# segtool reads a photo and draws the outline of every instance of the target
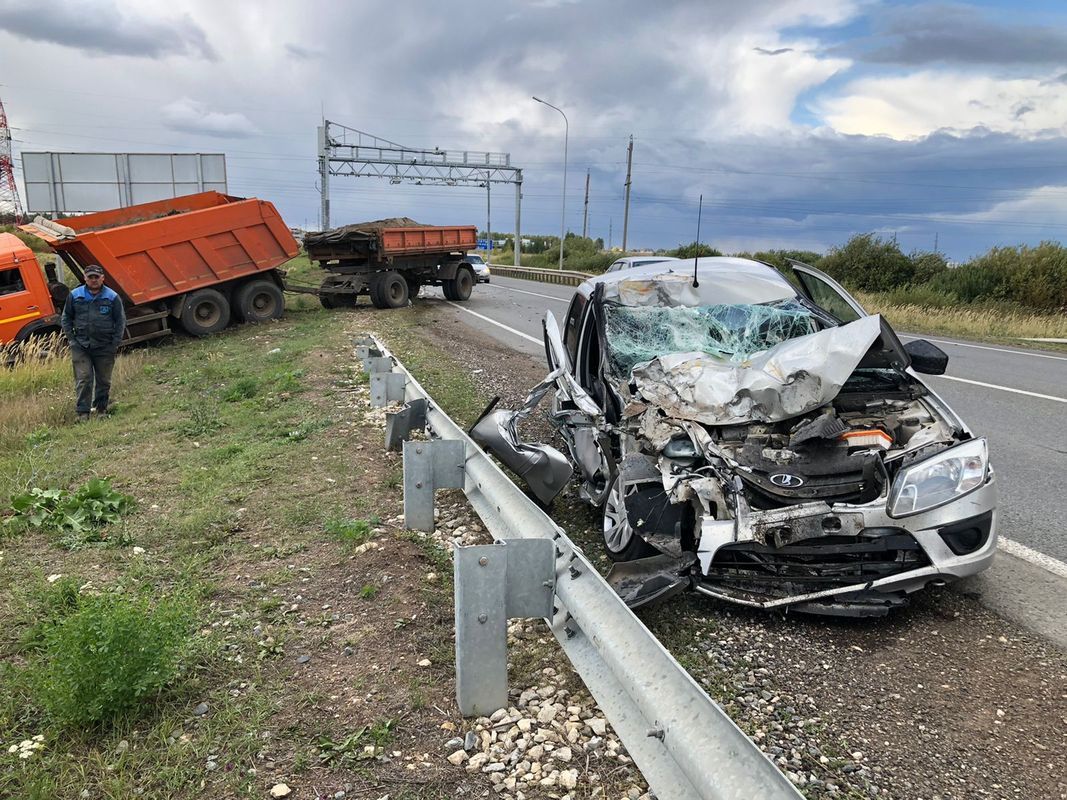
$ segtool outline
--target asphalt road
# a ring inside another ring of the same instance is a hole
[[[992,461],[998,475],[1000,503],[1000,535],[1024,546],[1014,551],[1031,561],[1043,554],[1063,562],[1067,561],[1067,496],[1063,484],[1067,463],[1067,354],[989,345],[927,336],[951,357],[946,377],[923,376],[977,434],[988,437]],[[544,360],[541,328],[546,308],[561,322],[574,288],[494,276],[491,284],[479,284],[469,302],[453,305],[458,318],[504,343]],[[429,298],[440,298],[439,292],[428,292]]]

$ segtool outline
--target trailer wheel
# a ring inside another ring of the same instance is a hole
[[[371,284],[371,299],[376,308],[400,308],[407,304],[409,296],[408,284],[404,277],[394,270],[376,274]]]
[[[259,323],[282,318],[284,311],[284,298],[280,289],[273,282],[266,280],[255,280],[246,283],[239,287],[235,295],[233,304],[235,313],[244,323]]]
[[[222,330],[230,323],[230,309],[229,304],[221,293],[212,289],[201,289],[188,296],[180,319],[183,328],[190,334],[194,336],[205,336]]]
[[[475,281],[473,272],[467,265],[462,265],[457,269],[455,277],[449,280],[443,281],[443,288],[446,299],[453,301],[465,301],[469,299],[471,295]]]
[[[422,282],[416,279],[409,278],[407,279],[408,287],[408,291],[409,299],[412,299],[418,296],[422,286]]]

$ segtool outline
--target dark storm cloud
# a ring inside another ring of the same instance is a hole
[[[1006,24],[983,17],[980,9],[963,5],[917,5],[883,10],[873,16],[874,32],[870,37],[836,48],[837,52],[870,62],[914,66],[937,63],[951,63],[981,65],[1059,65],[1067,62],[1067,31],[1058,28]]]
[[[154,58],[170,55],[181,55],[212,60],[218,58],[204,32],[188,15],[164,20],[147,18],[119,8],[113,2],[88,5],[67,0],[40,5],[0,0],[0,29],[20,38],[63,45],[97,55],[119,55]]]
[[[883,137],[797,134],[718,141],[638,138],[635,147],[630,236],[639,245],[670,247],[693,239],[699,193],[704,196],[702,240],[728,249],[731,242],[750,241],[766,248],[812,247],[819,250],[844,242],[852,235],[871,231],[897,234],[904,250],[931,249],[937,235],[940,249],[954,258],[965,258],[997,244],[1035,243],[1059,234],[1061,214],[1040,215],[998,208],[1000,204],[1021,202],[1041,187],[1055,187],[1050,195],[1067,203],[1067,167],[1062,158],[1065,139],[1025,140],[1008,134],[976,133],[965,135],[935,134],[918,141],[898,141]],[[589,212],[599,220],[622,219],[622,177],[618,168],[593,171],[593,186],[599,190]],[[580,215],[568,218],[568,228],[580,230]],[[966,219],[966,215],[988,214],[988,219]],[[570,202],[580,209],[580,198],[572,193]],[[581,164],[584,154],[579,152],[572,163]]]

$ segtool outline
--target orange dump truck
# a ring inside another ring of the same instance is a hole
[[[289,286],[289,290],[316,293],[326,308],[355,305],[359,295],[368,294],[377,308],[395,308],[403,306],[425,285],[441,286],[447,299],[465,301],[470,297],[476,278],[473,268],[466,260],[466,252],[477,245],[477,228],[473,226],[423,226],[405,217],[350,225],[318,233],[308,233],[303,242],[309,259],[318,262],[328,275],[318,288]]]
[[[121,296],[127,312],[127,328],[123,345],[169,334],[175,324],[196,337],[223,330],[231,321],[258,322],[281,317],[284,308],[283,285],[279,267],[298,253],[298,245],[272,203],[234,197],[215,192],[207,192],[54,221],[40,218],[20,228],[46,241],[80,281],[83,268],[93,263],[104,268],[106,284]],[[32,251],[12,234],[0,234],[0,345],[60,331],[59,316],[69,290],[56,276],[51,263],[44,274]]]

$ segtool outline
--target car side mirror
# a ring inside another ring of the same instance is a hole
[[[937,346],[925,340],[920,339],[907,342],[903,348],[910,358],[912,368],[917,372],[925,374],[936,375],[944,374],[948,363],[948,355]]]

